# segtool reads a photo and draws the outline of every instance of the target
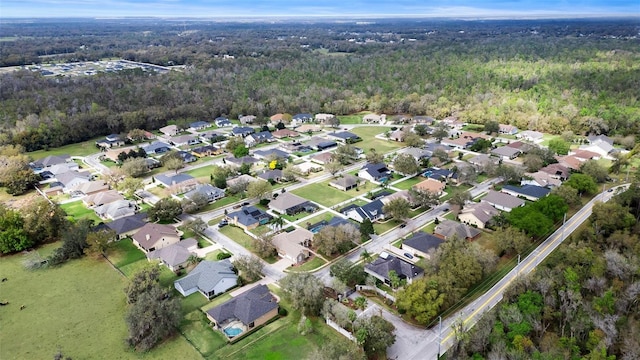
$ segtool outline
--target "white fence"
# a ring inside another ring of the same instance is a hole
[[[356,287],[358,291],[365,290],[369,291],[373,291],[377,293],[387,299],[395,303],[396,300],[395,297],[378,288],[373,286],[361,285],[357,285]]]
[[[326,322],[329,326],[333,328],[341,334],[343,335],[352,341],[356,342],[358,340],[352,334],[343,328],[338,325],[338,324],[327,318]]]

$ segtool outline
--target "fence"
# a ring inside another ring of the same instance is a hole
[[[358,291],[366,290],[369,291],[373,291],[375,292],[386,299],[391,301],[395,303],[396,300],[395,297],[382,290],[377,287],[364,285],[357,285],[356,287]]]
[[[356,342],[357,340],[352,334],[343,328],[338,325],[338,324],[327,318],[326,321],[327,325],[328,325],[337,331],[341,334],[346,337],[352,341]]]

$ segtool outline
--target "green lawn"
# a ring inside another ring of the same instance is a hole
[[[320,214],[306,221],[307,222],[311,224],[314,224],[324,220],[328,221],[334,217],[335,215],[332,213],[328,211],[322,211]]]
[[[92,220],[97,224],[104,221],[98,217],[92,209],[88,209],[81,200],[70,202],[59,206],[67,213],[67,215],[75,220],[82,219],[88,219]]]
[[[241,228],[229,225],[224,227],[220,229],[220,233],[225,235],[243,247],[251,251],[255,251],[254,244],[254,239],[243,231]]]
[[[36,160],[52,155],[62,155],[81,156],[85,156],[97,153],[101,150],[96,148],[95,142],[105,137],[96,137],[96,138],[82,142],[74,144],[67,145],[60,147],[47,150],[39,150],[27,153],[27,155]]]
[[[395,220],[389,220],[383,223],[377,223],[377,222],[373,224],[374,228],[375,231],[377,235],[381,235],[386,232],[392,229],[400,224],[400,222]]]
[[[170,270],[165,266],[161,266],[158,261],[155,260],[150,262],[145,257],[144,259],[119,267],[119,270],[123,272],[126,277],[130,278],[137,273],[141,271],[146,268],[157,266],[160,270],[160,284],[169,287],[173,287],[173,283],[178,277],[175,273]]]
[[[59,267],[35,271],[25,271],[21,264],[23,255],[4,256],[0,262],[0,273],[9,280],[2,283],[2,300],[11,303],[2,309],[2,330],[0,334],[0,359],[51,359],[59,349],[67,356],[76,359],[199,359],[200,355],[183,337],[178,336],[160,345],[148,353],[135,353],[126,346],[124,340],[127,336],[127,329],[124,319],[127,307],[123,290],[128,282],[106,262],[87,258],[71,261]],[[61,244],[55,243],[41,248],[39,252],[44,256]],[[25,306],[25,310],[19,311],[21,305]]]
[[[353,115],[347,115],[337,116],[337,117],[340,121],[341,124],[360,124],[362,123],[363,115],[361,114],[357,114]]]
[[[447,185],[445,188],[445,192],[448,194],[439,199],[443,202],[448,200],[455,194],[467,191],[472,188],[472,186],[467,184],[462,184],[458,186],[453,186]]]
[[[415,185],[425,180],[425,178],[421,176],[418,176],[411,178],[398,183],[392,186],[401,190],[408,190]]]
[[[307,199],[329,207],[352,198],[349,194],[340,190],[334,188],[328,185],[328,183],[313,183],[292,191],[292,193]]]
[[[282,215],[282,217],[290,222],[293,222],[299,220],[312,214],[313,213],[311,213],[304,211],[292,216],[288,215]]]
[[[219,349],[223,347],[227,344],[226,338],[219,332],[213,330],[209,323],[209,321],[204,313],[198,309],[191,312],[185,316],[180,326],[180,331],[203,356],[209,356]],[[197,295],[204,299],[202,295],[198,293]]]
[[[115,266],[119,268],[146,258],[145,254],[135,246],[130,238],[126,238],[115,243],[108,253],[108,258]]]
[[[385,133],[390,130],[390,127],[378,126],[363,126],[359,127],[356,127],[349,131],[355,134],[362,138],[364,142],[373,139],[376,135]],[[371,146],[367,146],[368,149]]]
[[[326,263],[326,261],[317,256],[314,256],[314,258],[297,267],[293,267],[289,268],[290,271],[295,272],[305,272],[313,270],[318,268]]]
[[[236,196],[225,196],[225,197],[221,199],[209,204],[198,211],[199,212],[204,212],[214,210],[231,204],[236,202],[240,200],[240,198]]]
[[[207,166],[201,167],[183,172],[194,177],[195,178],[207,177],[208,178],[213,172],[213,166],[209,165]]]
[[[365,142],[366,146],[362,145],[360,146],[364,151],[367,155],[369,153],[371,148],[375,148],[378,153],[387,153],[393,150],[400,148],[404,146],[401,142],[390,141],[378,139],[372,139]]]

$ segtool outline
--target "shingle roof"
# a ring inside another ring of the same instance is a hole
[[[114,231],[118,235],[132,231],[142,227],[147,223],[143,220],[147,217],[146,213],[140,213],[136,214],[115,220],[106,224],[107,227]]]
[[[158,249],[148,253],[147,256],[150,259],[159,259],[166,263],[168,266],[173,267],[185,263],[192,254],[188,249],[188,248],[197,246],[197,240],[193,238],[190,238],[179,241],[179,242],[160,249]]]
[[[283,174],[282,170],[276,169],[272,169],[274,170],[268,170],[258,175],[259,178],[267,180],[272,180],[270,179],[276,180],[282,178]]]
[[[447,239],[453,236],[456,236],[461,239],[469,238],[473,238],[480,234],[480,231],[472,227],[467,226],[467,225],[450,220],[445,220],[437,225],[433,233],[443,236],[446,240]]]
[[[473,214],[476,218],[485,224],[489,221],[496,215],[497,215],[501,212],[496,209],[488,203],[484,203],[473,203],[464,205],[464,209],[461,212],[461,214],[465,214],[469,213]]]
[[[333,184],[346,188],[348,188],[352,186],[357,184],[358,180],[358,178],[352,175],[348,174],[344,174],[343,176],[332,180],[330,183]]]
[[[154,245],[157,241],[165,236],[177,237],[178,235],[177,231],[174,227],[167,225],[152,223],[147,223],[141,228],[133,235],[133,239],[139,243],[144,249],[148,249]]]
[[[267,158],[271,156],[276,156],[274,157],[282,159],[286,159],[289,157],[289,153],[279,149],[272,148],[272,149],[257,150],[252,153],[255,153],[253,154],[262,158]]]
[[[483,201],[503,207],[510,208],[514,208],[524,205],[525,201],[514,196],[492,190],[489,190],[488,194],[481,200]]]
[[[232,133],[239,135],[240,134],[250,134],[254,133],[254,129],[250,127],[235,127],[232,129]]]
[[[259,285],[251,289],[224,303],[207,311],[207,314],[213,318],[218,323],[222,323],[230,319],[237,319],[241,321],[246,325],[250,324],[262,316],[277,308],[278,304],[275,298],[269,291],[266,285]]]
[[[163,174],[157,175],[155,178],[157,181],[167,186],[170,186],[182,183],[188,181],[195,179],[191,176],[192,175],[181,173],[179,174],[169,175]]]
[[[428,253],[432,249],[436,249],[443,241],[443,240],[433,235],[427,233],[421,232],[416,232],[412,237],[408,239],[403,241],[403,245],[406,245],[424,253]]]
[[[271,217],[266,212],[253,206],[245,206],[240,210],[230,213],[227,216],[228,218],[233,219],[237,218],[237,222],[245,226],[250,226],[254,224],[259,222],[259,218],[264,217]]]
[[[541,198],[550,193],[550,189],[534,185],[525,185],[521,187],[509,185],[505,185],[502,190],[510,191],[524,195],[533,197],[537,198]]]
[[[54,155],[50,155],[42,159],[32,162],[36,166],[42,167],[46,167],[50,166],[67,162],[67,160],[71,158],[70,157],[69,155],[60,155],[58,156]]]
[[[281,194],[275,199],[269,203],[269,207],[275,209],[286,210],[299,205],[309,202],[308,200],[298,196],[289,192],[284,192],[286,193]]]
[[[335,132],[328,134],[331,136],[345,140],[351,139],[355,139],[359,138],[358,135],[355,134],[347,131],[343,131],[341,132]]]
[[[424,271],[421,267],[408,263],[393,255],[388,255],[386,259],[381,257],[366,265],[365,264],[365,269],[375,273],[386,279],[389,279],[389,271],[394,270],[399,277],[411,279],[421,275]]]
[[[510,157],[520,154],[521,152],[519,149],[511,147],[505,146],[501,147],[499,147],[495,149],[491,150],[491,153],[499,156],[503,156]]]
[[[232,271],[233,267],[228,258],[220,261],[211,261],[205,260],[201,262],[186,276],[176,281],[184,290],[191,289],[195,287],[206,293],[211,292],[219,282],[226,278],[237,279],[237,275]],[[174,247],[188,240],[183,240],[171,246]],[[183,261],[175,264],[179,264],[187,260]]]

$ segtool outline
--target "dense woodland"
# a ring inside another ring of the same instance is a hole
[[[640,133],[640,58],[637,23],[632,20],[587,20],[455,22],[435,21],[384,21],[371,24],[335,23],[220,24],[203,22],[133,21],[78,21],[72,22],[12,22],[2,25],[0,37],[14,41],[0,41],[1,65],[21,65],[48,61],[61,62],[116,57],[164,65],[187,65],[183,70],[161,75],[132,70],[87,77],[63,77],[47,78],[26,69],[0,77],[0,143],[17,143],[30,150],[59,146],[101,135],[139,128],[154,129],[171,123],[179,123],[225,115],[234,118],[241,114],[253,114],[262,119],[279,112],[326,112],[344,115],[365,110],[390,114],[429,115],[439,119],[453,114],[473,124],[491,120],[558,134],[567,131],[624,135]]]

